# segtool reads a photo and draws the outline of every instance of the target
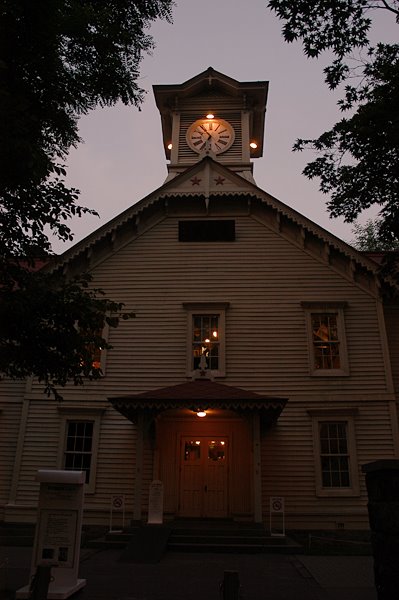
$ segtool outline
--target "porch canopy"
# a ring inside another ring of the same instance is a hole
[[[241,414],[258,413],[263,426],[269,426],[276,422],[287,402],[287,398],[272,397],[259,394],[239,388],[214,382],[208,379],[198,379],[176,385],[157,389],[139,394],[128,396],[112,397],[108,398],[115,409],[135,424],[140,413],[150,417],[154,417],[164,411],[174,409],[187,409],[195,412],[213,409],[231,410]]]

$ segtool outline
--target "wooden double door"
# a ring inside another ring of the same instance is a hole
[[[166,514],[189,518],[224,518],[229,517],[246,518],[253,513],[252,494],[252,445],[250,421],[229,415],[229,418],[213,418],[183,417],[164,415],[157,421],[157,437],[155,479],[160,479],[164,485],[164,510]]]
[[[222,518],[228,515],[228,501],[229,441],[227,436],[182,436],[180,444],[180,456],[179,515],[185,517]]]

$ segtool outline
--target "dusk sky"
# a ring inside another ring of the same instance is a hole
[[[306,58],[299,43],[286,44],[281,35],[282,23],[267,9],[266,0],[183,0],[179,0],[173,11],[174,23],[156,22],[151,29],[156,46],[151,56],[146,56],[142,63],[139,85],[148,92],[140,110],[119,104],[114,107],[94,110],[80,120],[80,135],[84,142],[71,151],[68,162],[68,184],[81,190],[80,204],[97,209],[101,217],[87,217],[71,222],[75,243],[163,184],[167,173],[162,143],[161,124],[152,91],[153,84],[180,84],[211,66],[215,69],[239,81],[269,80],[269,92],[266,116],[264,157],[254,160],[254,176],[257,185],[344,240],[352,240],[351,226],[340,220],[329,218],[325,205],[327,198],[318,191],[318,181],[308,181],[300,172],[312,157],[311,152],[293,153],[292,146],[297,137],[314,138],[333,125],[341,117],[335,103],[340,93],[331,93],[323,81],[323,67],[329,63],[328,55],[314,61]],[[397,41],[398,28],[393,17],[383,11],[374,11],[377,18],[373,41]],[[58,254],[70,246],[56,242],[53,248]]]

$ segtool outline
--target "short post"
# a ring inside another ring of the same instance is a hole
[[[163,524],[163,508],[164,490],[162,481],[156,480],[150,484],[149,497],[148,520],[148,524]]]
[[[362,466],[362,470],[366,475],[366,483],[369,501],[368,506],[372,545],[374,560],[374,567],[375,585],[377,590],[378,600],[394,600],[398,597],[399,583],[399,460],[379,460]]]
[[[239,592],[240,588],[239,577],[238,572],[234,571],[224,571],[224,577],[222,585],[221,584],[222,598],[224,600],[239,600]]]
[[[32,579],[29,591],[29,600],[47,600],[48,594],[49,585],[51,580],[51,565],[38,565],[35,573]]]

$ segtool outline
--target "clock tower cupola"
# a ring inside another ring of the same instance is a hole
[[[205,156],[209,156],[248,180],[254,182],[252,159],[263,155],[264,124],[268,87],[268,82],[239,82],[210,68],[180,85],[157,85],[153,87],[156,103],[161,115],[163,138],[166,158],[170,161],[168,165],[168,180],[179,174]]]

